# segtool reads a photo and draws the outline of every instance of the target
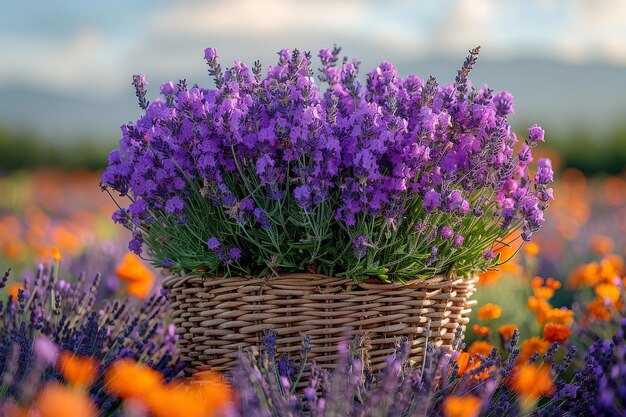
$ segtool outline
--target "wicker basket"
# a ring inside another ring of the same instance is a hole
[[[386,357],[394,353],[396,337],[405,335],[410,341],[412,358],[420,364],[427,339],[439,345],[450,345],[458,326],[468,324],[470,311],[476,302],[468,300],[475,291],[476,278],[449,278],[440,276],[427,280],[419,280],[404,284],[385,284],[378,282],[360,282],[356,288],[352,280],[305,273],[284,275],[268,279],[240,278],[203,279],[191,276],[170,276],[164,279],[163,285],[170,290],[173,313],[173,322],[180,337],[180,354],[187,365],[186,374],[210,370],[227,371],[233,364],[241,347],[258,346],[264,330],[272,330],[277,334],[277,352],[297,352],[301,349],[302,333],[311,336],[311,355],[322,368],[332,368],[337,355],[337,343],[358,335],[367,335],[370,340],[369,358],[373,370],[384,368]]]

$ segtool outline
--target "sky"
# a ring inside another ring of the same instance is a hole
[[[31,126],[51,136],[93,131],[114,136],[120,124],[138,116],[129,82],[133,73],[145,73],[155,96],[160,83],[181,78],[207,85],[208,81],[203,55],[204,47],[217,47],[226,67],[235,59],[274,63],[278,49],[295,47],[315,52],[336,43],[343,46],[345,54],[360,60],[367,71],[386,59],[397,64],[400,74],[436,75],[443,84],[452,80],[468,49],[481,44],[481,56],[476,72],[477,81],[514,92],[518,116],[525,121],[553,109],[551,124],[564,124],[587,119],[592,124],[605,124],[621,118],[617,108],[626,104],[626,0],[441,0],[437,1],[279,0],[182,1],[147,0],[90,2],[76,0],[40,1],[6,3],[0,18],[0,125]],[[603,101],[606,109],[593,108],[588,102]]]

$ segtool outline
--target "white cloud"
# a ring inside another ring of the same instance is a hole
[[[578,0],[571,0],[571,17],[564,32],[557,39],[557,46],[561,53],[562,58],[571,62],[584,62],[598,59],[617,64],[626,64],[626,1],[620,0],[596,0],[592,1]]]
[[[121,31],[101,32],[91,28],[83,28],[67,39],[55,39],[34,35],[4,34],[0,39],[3,62],[0,66],[0,86],[20,83],[51,91],[60,91],[73,94],[109,97],[128,90],[130,74],[145,72],[154,83],[182,76],[206,75],[201,57],[204,46],[217,46],[227,63],[236,58],[251,60],[261,57],[265,61],[280,47],[296,47],[313,50],[336,43],[346,46],[345,52],[364,61],[364,69],[384,59],[407,61],[429,55],[450,55],[460,60],[469,48],[481,44],[484,58],[505,59],[522,55],[544,57],[570,62],[602,61],[626,66],[626,0],[441,0],[437,3],[411,0],[364,1],[358,0],[219,0],[174,2],[152,9],[142,18],[138,18],[136,27]]]
[[[119,52],[117,48],[110,44],[102,33],[90,28],[84,28],[68,39],[17,38],[5,37],[0,40],[0,49],[7,58],[0,68],[0,84],[24,84],[45,90],[92,96],[108,96],[121,81],[115,56]]]
[[[154,16],[150,25],[152,31],[161,36],[192,37],[218,36],[223,37],[246,37],[253,42],[270,39],[283,39],[288,42],[295,38],[310,37],[334,37],[340,39],[346,37],[357,37],[366,43],[374,43],[399,50],[403,48],[415,48],[419,43],[418,22],[402,18],[402,7],[408,6],[406,1],[389,0],[384,3],[355,0],[322,0],[314,1],[292,0],[233,0],[229,1],[177,3],[169,5]],[[396,12],[390,15],[389,10]]]

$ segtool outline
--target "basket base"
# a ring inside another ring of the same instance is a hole
[[[267,280],[244,278],[203,279],[199,277],[172,276],[164,279],[164,286],[170,290],[173,318],[179,338],[181,359],[187,364],[186,374],[208,371],[228,371],[234,364],[242,349],[260,346],[264,331],[271,330],[276,336],[276,351],[296,356],[302,348],[302,334],[310,336],[310,359],[322,368],[332,369],[340,355],[336,346],[342,341],[351,340],[357,336],[368,338],[368,361],[372,371],[384,368],[388,356],[394,354],[398,337],[407,337],[410,348],[410,358],[418,364],[422,363],[427,342],[431,341],[437,346],[450,345],[458,327],[467,325],[474,302],[469,299],[475,291],[476,278],[437,277],[403,284],[359,283],[358,288],[350,291],[354,284],[352,280],[334,278],[313,274],[289,274]]]

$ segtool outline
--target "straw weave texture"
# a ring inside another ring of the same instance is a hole
[[[386,357],[394,353],[396,338],[403,335],[409,339],[412,359],[421,364],[427,340],[439,345],[450,345],[457,327],[466,325],[475,302],[469,299],[475,291],[476,277],[464,278],[438,276],[430,279],[413,281],[407,284],[385,284],[378,281],[360,282],[357,287],[352,280],[299,272],[266,279],[254,278],[229,278],[205,279],[195,276],[170,276],[164,279],[163,285],[170,290],[170,298],[173,309],[173,321],[180,338],[180,355],[187,365],[186,373],[191,374],[209,370],[226,371],[233,365],[241,348],[259,345],[264,330],[272,330],[277,335],[277,351],[297,354],[300,350],[303,332],[311,337],[311,356],[321,368],[331,368],[338,355],[337,346],[340,341],[352,338],[357,335],[366,335],[370,338],[369,360],[373,370],[384,368]]]

